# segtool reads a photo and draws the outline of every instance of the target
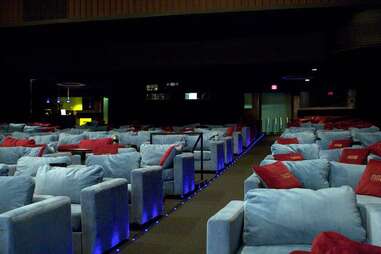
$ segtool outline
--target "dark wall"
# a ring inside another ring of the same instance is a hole
[[[362,87],[350,76],[355,75],[357,66],[366,70],[362,63],[356,65],[357,58],[347,50],[339,54],[335,52],[336,31],[350,19],[354,10],[327,8],[326,9],[258,12],[254,13],[203,15],[168,17],[50,25],[0,29],[4,44],[0,49],[1,84],[8,95],[0,103],[1,108],[0,121],[25,120],[29,113],[29,79],[48,80],[47,84],[34,97],[57,95],[56,83],[62,81],[74,81],[86,83],[89,89],[78,91],[78,95],[98,95],[111,96],[111,122],[117,125],[132,121],[159,123],[220,122],[235,122],[243,117],[243,93],[268,91],[270,84],[278,83],[281,91],[296,93],[305,87],[304,81],[288,82],[281,80],[282,76],[292,74],[310,74],[311,68],[317,65],[322,71],[310,85],[327,87],[331,85],[337,88],[351,86]],[[163,84],[168,82],[179,82],[180,90],[173,94],[171,101],[145,101],[145,85],[154,83]],[[191,90],[207,94],[207,99],[203,101],[184,101],[184,92]],[[367,101],[359,98],[360,112],[365,110]],[[342,67],[351,62],[349,70]],[[356,75],[359,81],[362,75]],[[372,83],[373,77],[367,83]]]

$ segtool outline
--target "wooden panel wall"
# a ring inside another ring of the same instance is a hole
[[[67,18],[72,19],[93,19],[105,17],[134,16],[166,15],[177,14],[230,11],[251,10],[290,8],[315,7],[338,5],[345,5],[362,2],[366,0],[67,0]],[[22,0],[0,0],[0,25],[18,24],[22,23]]]
[[[23,11],[22,0],[0,0],[0,25],[3,24],[18,24],[22,23],[22,13]]]

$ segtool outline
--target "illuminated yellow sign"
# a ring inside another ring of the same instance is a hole
[[[92,118],[80,118],[79,121],[80,126],[86,125],[87,123],[91,123],[92,122]]]

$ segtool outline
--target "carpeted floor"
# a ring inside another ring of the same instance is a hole
[[[178,209],[168,217],[164,218],[149,231],[140,237],[135,241],[130,241],[124,244],[119,247],[120,253],[131,254],[176,254],[193,254],[206,252],[206,230],[207,220],[230,201],[243,199],[243,185],[244,181],[251,173],[251,165],[254,163],[258,164],[269,151],[270,144],[274,141],[270,138],[265,138],[251,150],[248,154],[244,156],[232,167],[227,170],[224,174],[193,198]],[[166,200],[166,208],[173,206],[178,201],[172,200]]]

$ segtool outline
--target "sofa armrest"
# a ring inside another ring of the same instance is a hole
[[[34,254],[46,253],[47,254],[56,254],[73,253],[70,208],[70,199],[66,197],[53,197],[40,202],[35,203],[19,208],[0,214],[0,253],[25,254],[25,253]]]
[[[260,188],[262,187],[262,185],[261,181],[258,176],[254,173],[252,175],[245,179],[244,184],[244,199],[246,199],[246,196],[247,192],[253,189]]]
[[[243,146],[246,148],[251,144],[251,140],[250,127],[242,127],[242,131],[241,129],[243,141]]]
[[[225,137],[223,138],[224,142],[224,153],[225,163],[228,164],[233,161],[233,138],[231,137]]]
[[[233,135],[233,144],[234,154],[241,154],[243,151],[243,140],[241,132],[234,132]]]
[[[80,197],[81,201],[82,238],[82,243],[83,253],[102,253],[124,240],[129,238],[129,225],[128,192],[128,183],[125,179],[115,178],[117,179],[110,180],[82,189]]]
[[[163,191],[162,168],[159,166],[150,166],[152,167],[147,167],[133,170],[131,173],[131,203],[132,207],[131,222],[136,223],[141,225],[158,216],[162,214],[163,208]]]
[[[235,254],[241,245],[242,239],[243,226],[244,218],[244,210],[243,201],[231,201],[230,203],[218,212],[208,220],[207,227],[207,254]]]
[[[381,160],[381,156],[376,155],[374,154],[370,154],[367,159],[369,163],[369,160]]]
[[[212,168],[208,170],[213,170],[218,171],[222,170],[225,166],[224,153],[224,142],[222,141],[212,141],[214,142],[210,142],[211,159],[212,163]]]
[[[195,185],[194,181],[195,175],[195,169],[194,158],[193,153],[184,153],[177,155],[174,159],[174,195],[185,195],[193,191],[194,191]]]
[[[381,206],[377,204],[358,204],[360,211],[362,219],[362,222],[367,234],[367,242],[370,244],[374,245],[381,246]]]

